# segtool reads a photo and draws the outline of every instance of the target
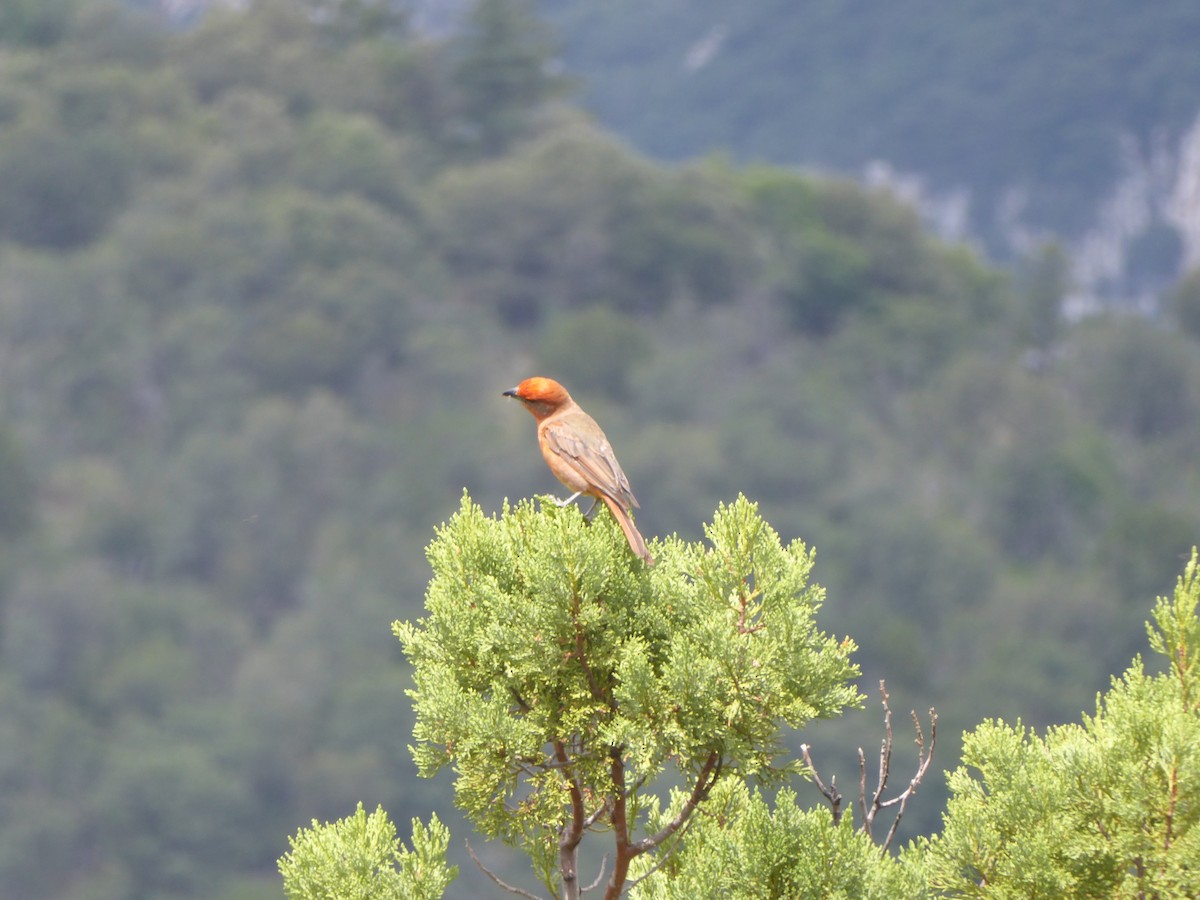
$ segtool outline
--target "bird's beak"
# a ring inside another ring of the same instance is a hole
[[[502,396],[517,398],[519,399],[518,389],[516,387],[502,392]]]

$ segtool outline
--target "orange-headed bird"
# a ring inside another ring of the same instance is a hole
[[[632,550],[650,565],[654,561],[632,520],[630,511],[639,505],[608,441],[598,424],[571,397],[562,385],[549,378],[531,377],[502,394],[521,401],[538,422],[537,431],[539,447],[547,464],[557,479],[575,493],[561,504],[570,502],[582,494],[604,502],[622,529]]]

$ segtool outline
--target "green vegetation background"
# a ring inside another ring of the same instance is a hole
[[[569,104],[569,84],[545,67],[554,43],[521,2],[485,0],[463,34],[442,42],[421,38],[372,4],[267,0],[174,34],[131,12],[84,0],[6,0],[0,16],[0,896],[16,898],[278,897],[274,862],[299,826],[382,804],[399,823],[435,810],[462,841],[446,781],[419,782],[409,755],[408,679],[389,623],[419,615],[429,571],[422,551],[466,489],[486,508],[556,487],[535,451],[532,422],[499,393],[533,372],[558,376],[605,426],[642,502],[642,532],[695,537],[717,503],[745,492],[781,534],[817,547],[816,579],[829,590],[820,627],[856,639],[866,693],[886,677],[895,707],[939,708],[939,770],[958,761],[957,734],[993,715],[1038,725],[1075,719],[1142,646],[1151,596],[1169,591],[1200,529],[1200,281],[1181,283],[1163,320],[1110,315],[1065,325],[1056,315],[1066,264],[1052,247],[1007,273],[925,234],[911,209],[850,184],[713,158],[667,167],[639,157]],[[856,779],[855,747],[877,745],[880,717],[874,709],[806,735],[821,764]],[[936,828],[942,788],[931,784],[909,810],[921,831]]]
[[[605,123],[657,158],[680,160],[718,146],[739,157],[857,172],[881,159],[902,172],[919,174],[934,190],[971,190],[970,227],[997,247],[1012,247],[1000,232],[1016,212],[1025,226],[1073,235],[1090,226],[1131,159],[1161,166],[1175,141],[1197,121],[1196,91],[1200,81],[1200,7],[1185,0],[1140,5],[1111,0],[1046,4],[1023,0],[969,4],[932,0],[875,5],[847,0],[756,0],[735,4],[712,0],[627,0],[599,4],[584,0],[538,0],[538,5],[562,33],[565,62],[585,78],[581,99]],[[1144,263],[1165,249],[1146,236]]]

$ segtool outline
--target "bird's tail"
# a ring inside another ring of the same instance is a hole
[[[653,565],[655,561],[650,553],[642,536],[635,526],[629,513],[614,499],[606,495],[601,495],[601,498],[607,506],[621,528],[632,550],[649,565]]]

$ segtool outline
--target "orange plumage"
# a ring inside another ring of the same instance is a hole
[[[538,443],[545,461],[558,480],[574,493],[564,504],[581,495],[587,495],[604,502],[620,526],[634,552],[649,564],[654,561],[631,518],[631,510],[639,505],[605,435],[593,418],[580,408],[561,384],[549,378],[533,376],[503,394],[521,401],[537,421]]]

